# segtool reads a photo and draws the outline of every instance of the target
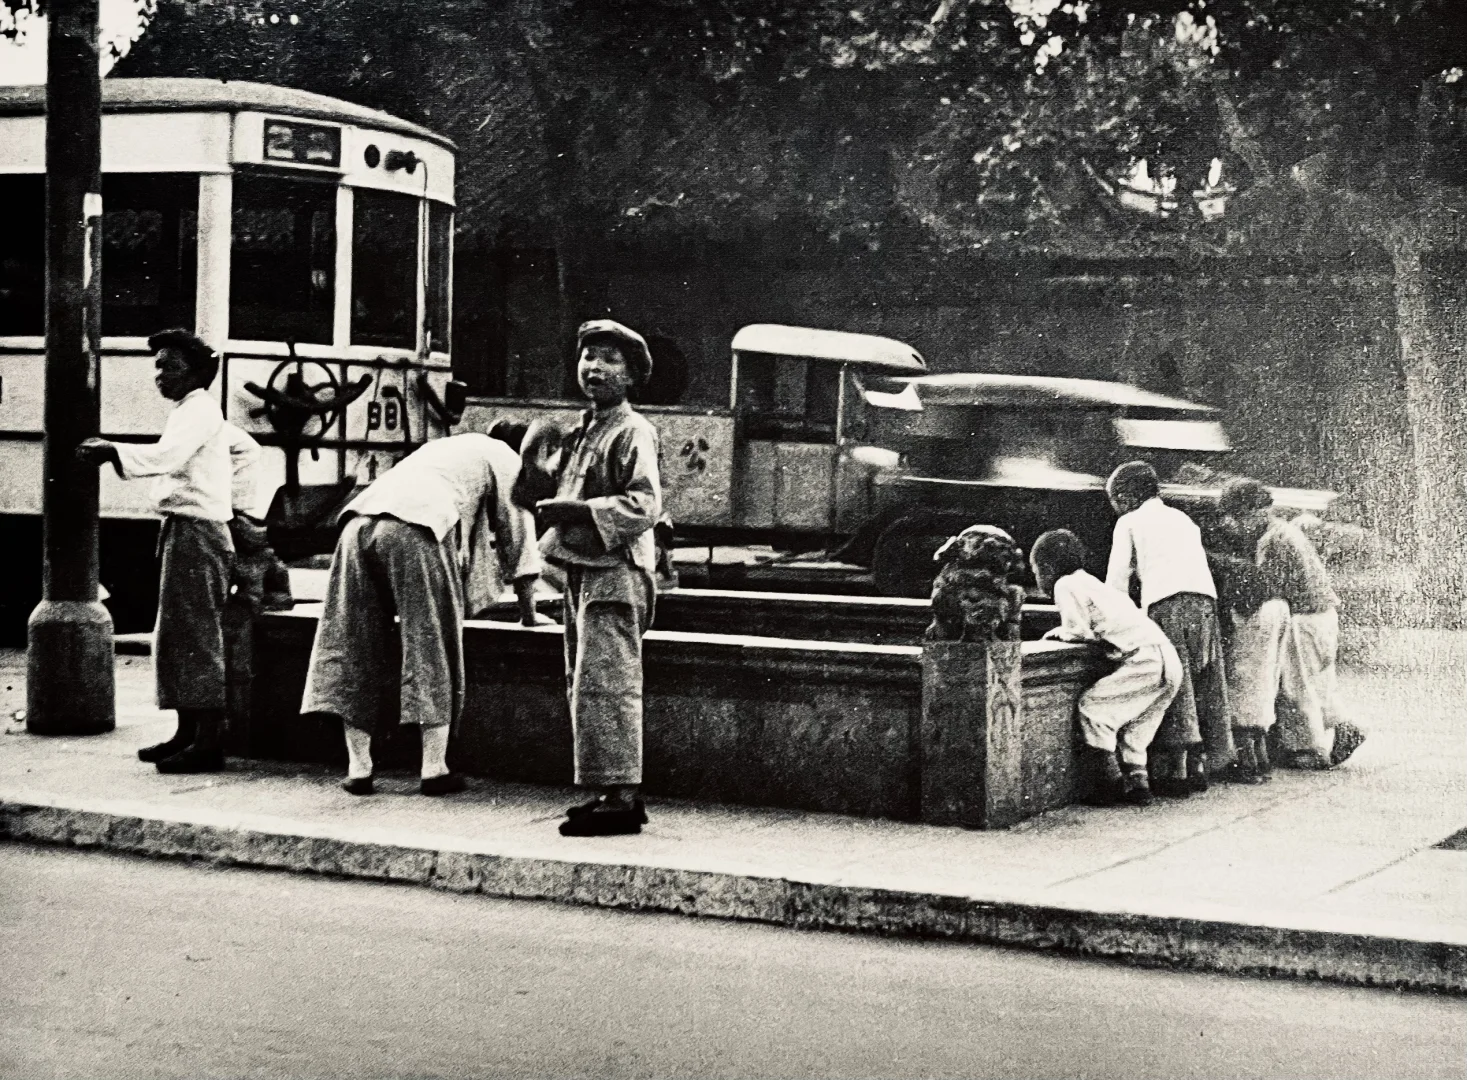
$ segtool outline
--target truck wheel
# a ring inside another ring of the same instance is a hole
[[[946,540],[975,522],[971,514],[948,511],[905,515],[891,523],[877,540],[872,557],[873,582],[878,593],[886,596],[924,598],[929,597],[936,569],[933,559],[935,552]]]

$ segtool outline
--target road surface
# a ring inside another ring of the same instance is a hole
[[[17,1078],[400,1077],[1112,1077],[1129,1079],[1205,1077],[1467,1077],[1467,1004],[1460,999],[1165,971],[950,943],[899,941],[437,893],[420,888],[148,861],[117,856],[0,844],[0,1076]]]

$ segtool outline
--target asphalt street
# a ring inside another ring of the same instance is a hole
[[[7,1078],[132,1077],[850,1077],[1467,1077],[1467,1004],[1454,998],[1131,968],[1079,959],[952,944],[876,939],[431,892],[422,889],[8,845],[0,847],[0,1017],[0,1074]]]

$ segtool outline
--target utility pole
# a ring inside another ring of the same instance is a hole
[[[27,727],[32,734],[78,735],[108,732],[115,727],[113,628],[110,612],[98,601],[98,468],[76,460],[76,446],[99,431],[99,363],[101,299],[101,85],[98,50],[99,0],[48,0],[46,153],[46,305],[43,599],[28,620]]]

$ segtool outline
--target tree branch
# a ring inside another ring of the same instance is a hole
[[[1224,131],[1228,138],[1230,147],[1246,164],[1257,180],[1265,182],[1274,178],[1274,170],[1257,138],[1244,125],[1234,102],[1218,83],[1215,75],[1213,89],[1217,107]]]

